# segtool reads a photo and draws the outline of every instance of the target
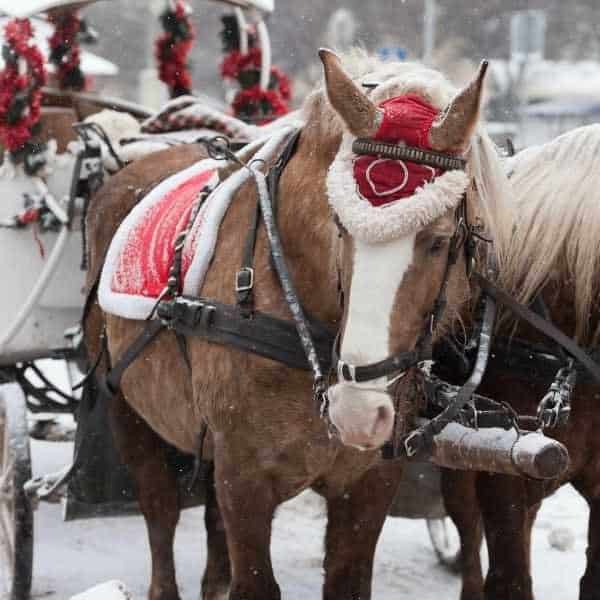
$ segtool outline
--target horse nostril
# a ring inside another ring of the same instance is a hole
[[[377,408],[375,421],[373,425],[372,436],[377,436],[381,431],[386,429],[389,425],[390,419],[392,415],[389,406],[382,405]]]

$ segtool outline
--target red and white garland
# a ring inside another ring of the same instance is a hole
[[[30,42],[33,37],[33,27],[28,19],[14,19],[7,24],[5,30],[5,45],[3,49],[5,67],[0,73],[0,143],[15,157],[23,150],[34,134],[35,126],[39,123],[41,111],[42,88],[47,79],[43,55],[37,47]]]
[[[61,89],[82,90],[86,88],[86,79],[81,69],[80,47],[78,38],[82,25],[81,20],[77,11],[63,13],[56,17],[49,16],[49,20],[55,25],[55,31],[49,39],[49,45],[50,51],[49,60],[55,67],[59,86]]]
[[[290,109],[288,103],[291,98],[291,82],[285,73],[276,65],[271,68],[269,87],[264,90],[260,85],[260,72],[262,64],[262,52],[260,48],[253,46],[244,54],[238,49],[231,50],[225,57],[221,65],[221,74],[223,78],[237,82],[240,87],[232,102],[232,108],[236,117],[248,122],[259,125],[267,124],[273,120],[288,113]],[[250,36],[251,45],[256,43],[255,36]]]
[[[189,68],[188,59],[195,37],[194,29],[190,19],[191,10],[184,0],[172,0],[161,16],[161,22],[165,33],[156,41],[156,56],[158,63],[159,77],[169,88],[171,97],[175,97],[190,94],[192,89],[192,79]]]

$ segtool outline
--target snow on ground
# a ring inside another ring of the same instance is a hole
[[[63,522],[59,505],[41,505],[36,514],[34,577],[34,598],[63,600],[105,581],[118,579],[126,583],[135,600],[144,600],[149,578],[149,553],[142,517]],[[405,598],[424,600],[458,600],[460,584],[459,578],[448,573],[438,565],[432,551],[424,521],[388,519],[377,550],[374,580],[373,600],[398,600]],[[578,579],[583,572],[587,518],[587,505],[570,487],[565,487],[544,503],[536,524],[533,540],[533,573],[537,598],[548,600],[577,600]],[[280,507],[275,520],[272,549],[275,572],[286,600],[315,600],[320,598],[322,547],[325,520],[321,500],[313,493],[306,493]],[[199,600],[199,584],[205,561],[203,508],[183,512],[176,540],[176,556],[179,582],[183,600]],[[33,441],[33,465],[36,474],[57,470],[70,459],[71,444]],[[568,530],[574,537],[573,549],[562,552],[551,547],[548,540],[550,532],[557,538],[565,537],[559,528]]]

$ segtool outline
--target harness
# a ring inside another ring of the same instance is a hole
[[[242,264],[236,276],[235,287],[238,303],[230,305],[206,298],[180,295],[181,279],[178,251],[185,241],[185,231],[176,242],[175,254],[167,287],[158,299],[155,309],[142,333],[125,352],[100,385],[109,398],[117,392],[124,371],[163,330],[171,330],[181,337],[196,336],[211,342],[230,346],[274,360],[290,367],[311,371],[313,378],[313,396],[322,417],[326,417],[328,405],[325,373],[336,372],[340,382],[362,383],[386,377],[395,378],[416,366],[425,374],[424,383],[427,405],[422,416],[430,420],[398,440],[393,439],[383,446],[383,458],[417,457],[427,453],[436,434],[454,420],[472,427],[501,427],[507,429],[532,424],[531,417],[519,417],[511,407],[475,394],[489,362],[497,303],[502,304],[551,339],[570,356],[567,363],[545,352],[559,369],[547,395],[541,403],[537,423],[554,425],[563,423],[568,414],[569,400],[574,384],[575,360],[596,382],[600,383],[600,366],[581,348],[546,319],[527,306],[519,304],[494,284],[495,265],[490,261],[485,275],[471,270],[479,236],[475,227],[468,223],[465,194],[456,211],[456,229],[451,239],[444,273],[439,292],[414,350],[395,354],[381,361],[365,365],[352,365],[339,358],[339,337],[326,326],[308,318],[302,308],[289,273],[281,245],[275,215],[278,187],[281,176],[295,149],[300,132],[296,131],[290,137],[278,159],[265,176],[255,163],[243,163],[231,150],[225,137],[202,141],[212,159],[232,161],[251,171],[257,187],[258,200],[245,245]],[[481,287],[480,318],[468,347],[474,356],[472,361],[458,352],[433,347],[434,331],[446,308],[448,282],[462,250],[466,254],[467,274]],[[256,311],[253,302],[253,290],[256,282],[253,265],[254,248],[261,215],[265,226],[273,263],[288,306],[293,316],[293,322]],[[406,158],[437,167],[444,163],[454,168],[465,164],[454,157],[410,147],[385,144],[372,140],[360,139],[355,142],[355,153]],[[471,373],[462,385],[454,386],[438,378],[431,370],[434,359],[442,364],[451,353],[461,358],[463,368],[472,366]],[[197,200],[200,204],[211,190],[205,190]]]

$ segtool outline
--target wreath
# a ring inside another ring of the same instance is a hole
[[[289,112],[288,102],[291,98],[291,83],[287,75],[277,65],[271,68],[269,84],[267,91],[260,87],[260,80],[262,61],[262,51],[257,45],[257,37],[254,31],[249,31],[249,40],[250,48],[245,54],[240,51],[240,40],[239,29],[235,17],[228,15],[222,19],[224,27],[221,36],[225,56],[221,64],[220,70],[223,79],[234,81],[239,84],[240,89],[236,94],[232,103],[232,109],[235,116],[245,121],[257,124],[265,124]]]
[[[233,110],[236,117],[244,121],[258,125],[264,125],[279,117],[283,116],[289,112],[289,108],[287,104],[283,99],[279,91],[274,89],[264,89],[258,84],[249,88],[239,90],[234,99],[232,105]]]
[[[43,55],[31,41],[33,37],[33,27],[28,19],[14,19],[7,24],[5,30],[5,44],[2,50],[5,67],[0,73],[0,143],[10,152],[14,159],[27,150],[27,146],[32,147],[31,140],[39,123],[41,112],[42,88],[47,79]]]
[[[78,38],[82,28],[82,23],[77,10],[49,18],[56,28],[49,40],[50,51],[49,60],[55,67],[60,89],[83,90],[86,86],[86,79],[81,69],[80,48]]]
[[[164,32],[156,42],[156,57],[158,62],[159,78],[169,87],[171,98],[190,94],[192,87],[192,79],[189,68],[188,59],[195,37],[194,29],[190,19],[191,10],[183,0],[172,1],[160,17]]]

